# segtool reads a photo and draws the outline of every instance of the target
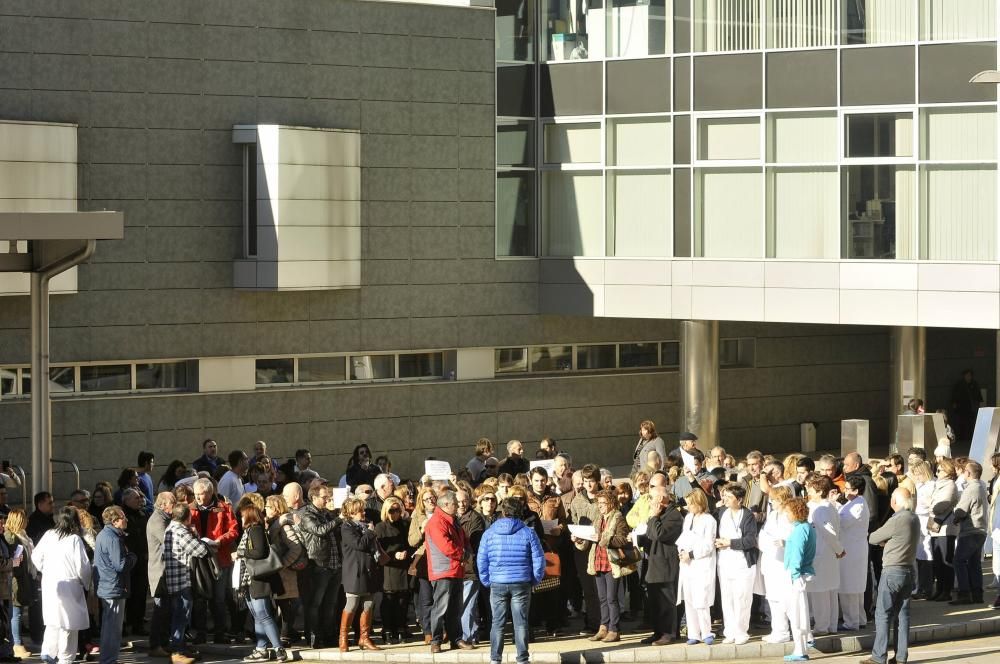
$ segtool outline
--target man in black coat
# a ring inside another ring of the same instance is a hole
[[[648,558],[646,580],[648,595],[651,605],[652,636],[642,641],[655,645],[666,645],[678,638],[676,604],[679,569],[679,556],[676,542],[683,530],[683,517],[675,506],[671,496],[663,486],[650,488],[650,516],[647,523],[647,533],[640,541],[647,553]]]

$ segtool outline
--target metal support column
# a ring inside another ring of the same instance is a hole
[[[718,444],[719,380],[719,330],[717,321],[706,321],[684,320],[681,325],[681,431],[690,431],[699,437],[698,448],[706,452]]]
[[[890,351],[891,372],[890,377],[890,431],[894,442],[897,438],[897,416],[903,413],[906,403],[913,398],[926,399],[926,329],[922,327],[908,326],[892,327]]]
[[[33,271],[30,275],[31,292],[31,402],[32,424],[31,430],[32,452],[32,494],[52,489],[52,477],[50,460],[51,454],[51,405],[49,392],[49,279],[47,275]]]

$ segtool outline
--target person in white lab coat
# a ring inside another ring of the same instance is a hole
[[[808,519],[816,534],[816,552],[814,561],[815,575],[807,584],[808,597],[814,624],[813,635],[823,635],[836,632],[839,608],[838,603],[838,590],[840,586],[840,575],[839,560],[846,555],[840,540],[840,522],[837,508],[829,500],[830,493],[835,489],[829,477],[822,475],[816,475],[807,479],[806,486],[810,514]]]
[[[81,535],[81,525],[76,508],[68,506],[59,511],[55,519],[55,528],[46,532],[32,552],[32,562],[42,576],[43,614],[45,629],[41,653],[42,658],[62,664],[72,664],[77,651],[78,631],[88,627],[89,619],[84,589],[91,587],[92,568]]]
[[[866,484],[864,478],[859,475],[852,475],[846,479],[844,495],[848,502],[839,507],[840,533],[840,540],[846,555],[839,560],[840,584],[838,600],[843,614],[843,626],[846,631],[854,631],[867,625],[867,617],[864,607],[864,593],[867,580],[869,544],[868,535],[870,516],[868,505],[863,496]]]
[[[729,483],[722,490],[722,502],[725,507],[717,513],[718,525],[718,535],[715,541],[716,545],[725,638],[724,643],[744,644],[750,639],[748,634],[752,598],[759,554],[757,546],[758,534],[757,522],[750,510],[742,506],[747,491],[740,483]]]
[[[793,528],[784,510],[784,504],[794,496],[792,487],[785,485],[771,487],[769,494],[770,509],[758,537],[758,546],[760,550],[759,568],[764,585],[764,595],[769,605],[771,617],[771,633],[764,636],[762,640],[767,643],[785,643],[791,639],[788,617],[783,604],[790,591],[791,578],[784,567],[784,552],[785,542]]]
[[[708,501],[704,492],[696,490],[688,494],[686,501],[688,512],[684,519],[682,532],[676,543],[680,559],[679,588],[676,601],[684,603],[687,632],[687,646],[700,642],[711,646],[715,639],[711,627],[712,622],[710,612],[715,599],[716,577],[716,559],[715,542],[718,524],[708,511]]]
[[[908,475],[913,481],[916,488],[916,503],[914,513],[919,517],[921,538],[918,542],[916,559],[917,569],[917,577],[916,590],[913,596],[913,600],[928,600],[933,594],[933,559],[932,542],[927,526],[931,515],[933,494],[935,486],[933,471],[928,463],[922,460],[916,460],[910,464]]]

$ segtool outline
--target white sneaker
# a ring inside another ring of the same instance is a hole
[[[735,643],[735,639],[727,637],[721,642],[724,644],[731,644]]]
[[[747,636],[748,637],[743,637],[734,641],[735,645],[741,645],[745,644],[749,642],[749,637]]]
[[[778,644],[790,642],[791,640],[790,636],[782,635],[769,634],[762,637],[762,641],[766,643],[773,644]]]

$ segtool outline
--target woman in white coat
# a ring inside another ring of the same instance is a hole
[[[724,509],[718,512],[718,535],[715,541],[723,618],[724,643],[745,644],[749,639],[748,633],[754,582],[757,576],[758,548],[758,526],[752,512],[742,506],[747,491],[742,484],[729,483],[721,490]]]
[[[932,544],[927,525],[930,518],[935,484],[932,469],[926,461],[916,461],[910,465],[908,474],[913,481],[917,490],[914,512],[920,521],[920,540],[918,541],[916,557],[917,573],[916,588],[912,600],[928,600],[933,594],[933,559]]]
[[[40,657],[63,664],[72,664],[77,651],[78,631],[88,627],[89,619],[84,589],[91,587],[92,570],[81,535],[81,526],[76,508],[67,506],[61,509],[56,516],[54,528],[45,533],[32,553],[31,561],[42,575],[43,613],[45,629]]]
[[[837,508],[827,499],[834,486],[829,477],[818,475],[806,481],[809,512],[809,523],[813,526],[816,536],[816,552],[814,561],[815,575],[807,584],[808,597],[814,624],[813,635],[823,635],[836,632],[839,608],[838,601],[838,590],[840,586],[840,576],[839,559],[845,556],[845,551],[839,540],[840,522]]]
[[[784,567],[784,556],[785,542],[792,530],[792,525],[784,511],[784,507],[788,500],[794,497],[793,489],[787,485],[780,485],[771,488],[769,496],[770,510],[758,535],[758,547],[760,551],[759,571],[764,584],[764,595],[769,604],[771,619],[771,633],[762,638],[765,643],[784,643],[791,640],[788,617],[783,603],[791,589],[791,579]]]
[[[711,608],[715,601],[716,569],[715,539],[717,534],[717,524],[714,518],[708,511],[708,501],[704,492],[697,490],[687,495],[686,502],[688,513],[684,519],[682,533],[676,543],[680,559],[677,603],[684,602],[687,630],[687,645],[694,645],[700,641],[710,646],[714,641],[712,630]]]
[[[844,493],[847,503],[839,507],[840,540],[846,554],[839,562],[840,586],[838,599],[843,615],[843,625],[845,630],[854,631],[867,625],[867,617],[864,607],[864,594],[867,578],[869,545],[868,536],[870,512],[863,494],[866,484],[862,476],[854,475],[847,478]]]

